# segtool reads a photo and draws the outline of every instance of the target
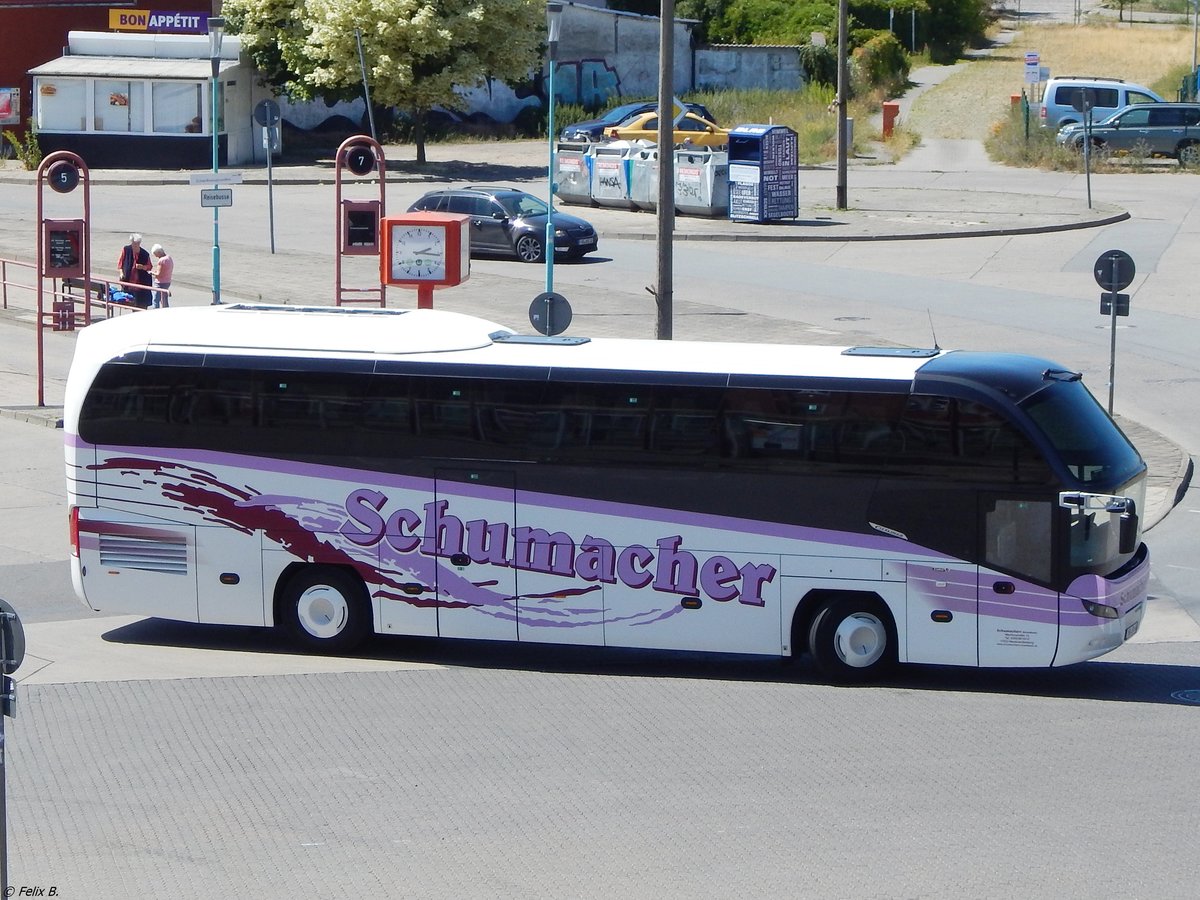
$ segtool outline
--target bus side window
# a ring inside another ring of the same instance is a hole
[[[656,453],[681,454],[693,457],[715,457],[719,454],[720,432],[718,421],[718,410],[722,391],[715,388],[694,388],[696,389],[658,390],[654,392],[654,409],[650,424],[650,446]]]
[[[561,410],[562,417],[559,441],[561,449],[556,458],[564,462],[619,463],[635,459],[644,462],[647,447],[648,419],[651,413],[650,393],[647,389],[613,384],[562,383],[547,385],[544,404],[547,408]]]
[[[982,476],[990,480],[1014,483],[1046,483],[1051,477],[1049,467],[1032,443],[999,413],[979,403],[947,397],[915,395],[909,398],[901,426],[904,442],[897,450],[901,464],[974,479]]]
[[[785,458],[806,460],[812,445],[813,432],[795,412],[794,406],[781,390],[732,389],[727,392],[724,413],[725,455],[736,458],[757,459]]]

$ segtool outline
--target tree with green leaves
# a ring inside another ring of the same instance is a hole
[[[492,79],[516,83],[527,79],[538,65],[544,38],[544,2],[540,0],[226,0],[222,8],[231,32],[240,35],[244,49],[274,88],[294,99],[307,100],[318,95],[336,100],[361,96],[362,80],[356,31],[361,39],[372,103],[410,113],[413,119],[417,161],[425,162],[425,118],[434,106],[456,109],[464,107],[457,89],[476,87]]]

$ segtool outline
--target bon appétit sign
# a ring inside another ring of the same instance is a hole
[[[208,15],[194,12],[160,11],[131,9],[109,9],[109,28],[118,31],[135,31],[159,33],[206,33]]]

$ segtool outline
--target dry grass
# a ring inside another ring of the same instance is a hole
[[[1023,90],[1024,53],[1035,49],[1052,74],[1100,75],[1121,78],[1152,87],[1178,67],[1191,68],[1193,29],[1186,26],[1134,26],[1104,23],[1081,25],[1043,25],[1026,27],[1010,45],[999,46],[989,55],[975,62],[963,64],[944,82],[917,98],[904,127],[928,138],[968,139],[985,140],[995,123],[1007,117],[1011,96]],[[1174,99],[1174,87],[1167,92],[1159,91],[1168,99]]]

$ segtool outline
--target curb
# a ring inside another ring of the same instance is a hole
[[[62,407],[15,406],[11,407],[0,407],[0,418],[4,418],[55,429],[62,429],[64,424]]]
[[[832,233],[810,234],[748,233],[692,233],[676,231],[672,233],[672,241],[685,241],[787,243],[829,242],[844,243],[935,240],[1039,234],[1102,227],[1130,219],[1131,213],[1124,211],[1101,219],[1034,226],[1025,226],[964,231],[938,231],[878,234],[850,234]],[[658,234],[650,232],[597,230],[601,238],[613,240],[657,240]],[[795,225],[816,224],[824,225],[825,222],[797,221]]]

